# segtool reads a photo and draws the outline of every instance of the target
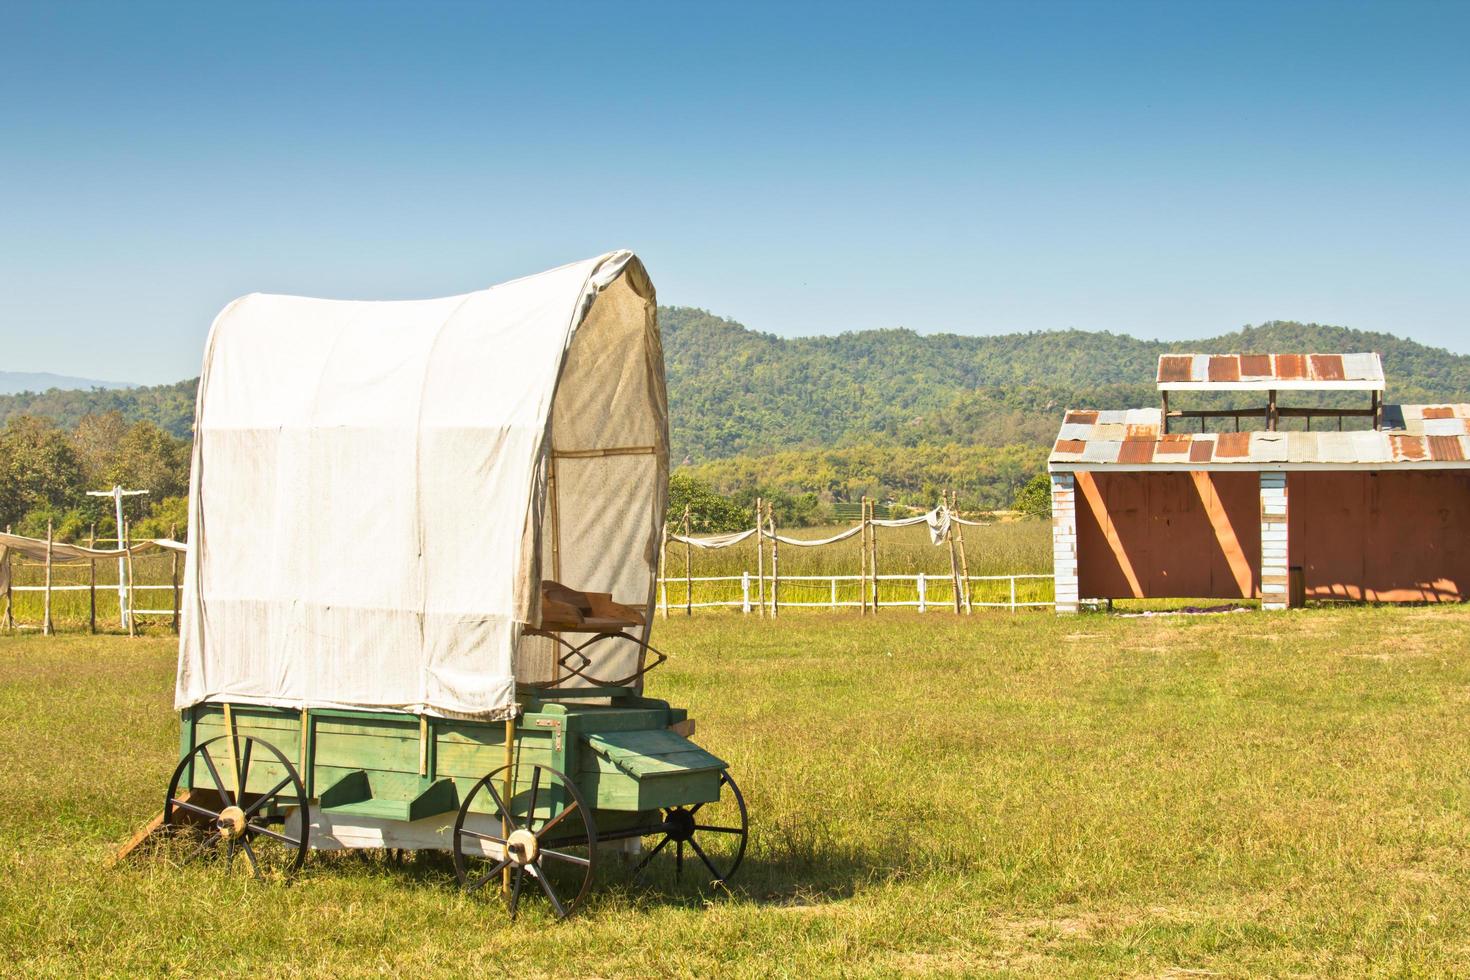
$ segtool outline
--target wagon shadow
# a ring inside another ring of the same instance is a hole
[[[742,903],[797,910],[812,908],[850,898],[863,886],[892,878],[894,868],[877,865],[856,852],[824,854],[821,860],[773,860],[747,855],[730,886],[714,885],[687,869],[681,878],[669,867],[651,867],[637,880],[632,876],[638,857],[612,854],[601,857],[589,898],[588,915],[611,907],[699,909],[724,903]],[[448,854],[422,851],[403,854],[382,850],[353,850],[315,854],[305,869],[307,874],[365,874],[392,877],[400,886],[437,891],[458,891],[452,859]]]

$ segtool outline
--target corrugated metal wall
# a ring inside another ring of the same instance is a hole
[[[1215,472],[1078,472],[1076,476],[1079,593],[1087,598],[1258,598],[1261,551],[1259,474]],[[1463,601],[1470,597],[1470,472],[1446,471],[1350,471],[1297,472],[1289,473],[1289,566],[1303,568],[1308,598],[1394,602]]]
[[[1295,472],[1289,474],[1289,565],[1303,567],[1308,598],[1332,598],[1392,602],[1427,601],[1464,601],[1470,592],[1470,472],[1443,470],[1410,472],[1381,471]]]

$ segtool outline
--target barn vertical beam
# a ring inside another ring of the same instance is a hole
[[[1288,546],[1288,522],[1289,506],[1286,472],[1261,472],[1259,477],[1261,509],[1261,609],[1266,610],[1283,610],[1288,607],[1289,597]]]
[[[1057,613],[1077,613],[1079,604],[1077,530],[1074,474],[1069,472],[1052,472],[1051,477],[1051,489],[1053,524],[1055,609]]]

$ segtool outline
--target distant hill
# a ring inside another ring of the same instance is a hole
[[[42,392],[52,389],[70,390],[109,389],[129,389],[137,386],[127,383],[106,381],[59,375],[44,372],[34,373],[0,371],[0,395],[18,394],[24,392]]]
[[[669,382],[674,460],[703,463],[725,459],[859,446],[1039,446],[1051,441],[1064,407],[1117,408],[1157,404],[1153,380],[1157,357],[1165,352],[1377,351],[1383,354],[1391,401],[1470,401],[1470,358],[1390,335],[1322,325],[1275,321],[1210,338],[1166,343],[1104,332],[1066,331],[984,336],[924,335],[905,329],[867,331],[820,337],[781,339],[693,307],[663,307],[660,311]],[[121,390],[57,391],[0,397],[0,419],[25,411],[50,416],[69,426],[86,413],[118,410],[130,419],[146,419],[179,436],[190,435],[196,381]]]
[[[103,390],[52,390],[0,396],[0,421],[19,414],[33,414],[52,418],[71,429],[84,415],[118,411],[129,421],[150,421],[174,435],[186,438],[191,437],[197,379],[167,385]]]

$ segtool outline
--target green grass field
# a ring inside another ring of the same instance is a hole
[[[172,699],[173,642],[166,638],[0,636],[0,971],[17,975],[177,973],[570,976],[991,974],[1086,976],[1459,974],[1470,956],[1470,609],[1329,610],[1142,619],[991,613],[968,618],[887,611],[876,621],[834,613],[791,614],[776,624],[720,614],[658,624],[672,661],[650,679],[650,693],[692,707],[701,744],[730,761],[752,808],[751,852],[731,894],[706,894],[693,884],[630,889],[609,861],[585,915],[558,925],[537,909],[511,928],[498,907],[456,895],[447,861],[426,855],[397,867],[379,856],[315,858],[294,884],[261,884],[149,856],[104,870],[108,850],[157,809],[178,745]]]

